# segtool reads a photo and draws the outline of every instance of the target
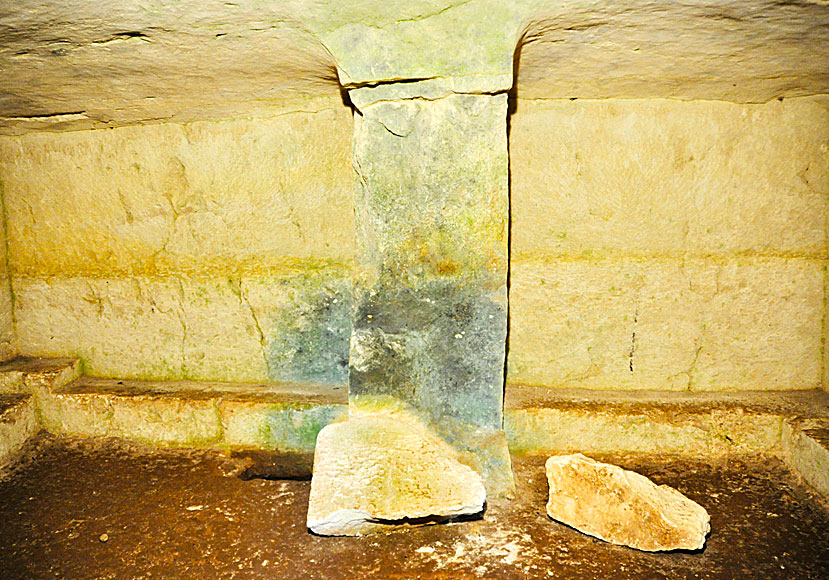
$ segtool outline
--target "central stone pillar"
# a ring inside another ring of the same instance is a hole
[[[508,209],[507,93],[489,94],[443,90],[428,81],[355,88],[348,93],[356,109],[353,158],[357,180],[355,199],[358,257],[354,283],[353,328],[350,347],[349,422],[378,417],[389,418],[428,439],[447,454],[479,475],[490,495],[509,495],[514,487],[505,436],[502,430],[504,370],[507,321]],[[323,431],[318,441],[309,521],[323,521],[325,509],[319,509],[325,457],[335,460],[329,448],[337,443]],[[341,502],[326,509],[358,509]],[[372,439],[366,427],[361,429],[364,438]]]
[[[354,160],[358,181],[355,201],[357,232],[358,264],[354,287],[355,305],[351,343],[349,396],[352,413],[401,410],[412,414],[456,447],[476,453],[480,471],[491,482],[499,469],[509,473],[509,465],[489,465],[493,458],[479,451],[502,430],[504,367],[507,317],[508,203],[507,95],[453,94],[431,100],[419,97],[376,100],[394,92],[386,88],[352,90],[352,99],[359,112],[355,119]]]

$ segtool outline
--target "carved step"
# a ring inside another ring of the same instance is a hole
[[[14,461],[16,455],[29,439],[39,431],[34,402],[31,395],[18,393],[9,394],[0,394],[0,468],[5,467]]]

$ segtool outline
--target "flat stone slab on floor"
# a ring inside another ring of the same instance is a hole
[[[547,512],[550,517],[588,534],[611,543],[648,551],[698,550],[703,548],[710,526],[710,518],[704,508],[669,486],[656,484],[642,475],[614,465],[599,462],[580,454],[551,456],[546,463],[546,472],[550,489]]]
[[[512,456],[517,485],[516,500],[491,500],[482,519],[362,537],[321,537],[308,533],[305,522],[310,486],[309,481],[244,479],[237,463],[213,452],[163,451],[88,441],[41,440],[15,472],[0,481],[0,578],[83,580],[95,578],[259,579],[272,578],[398,580],[418,577],[423,580],[652,579],[699,578],[709,580],[744,578],[815,580],[829,577],[829,513],[809,496],[780,462],[766,460],[694,461],[659,455],[603,455],[595,458],[632,469],[660,484],[671,485],[709,510],[713,530],[702,553],[649,553],[611,545],[549,520],[544,508],[548,493],[544,468],[545,456]]]
[[[353,536],[383,531],[406,520],[421,520],[425,518],[445,518],[481,513],[486,501],[486,492],[481,477],[469,467],[458,462],[451,447],[435,437],[430,437],[424,430],[393,417],[367,416],[329,425],[319,433],[315,453],[314,468],[307,519],[308,528],[316,534]]]

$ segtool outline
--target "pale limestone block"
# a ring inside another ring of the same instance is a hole
[[[780,433],[783,421],[780,415],[769,413],[743,413],[741,409],[723,411],[682,413],[678,417],[657,412],[639,413],[597,412],[593,409],[562,409],[530,408],[505,411],[505,427],[512,452],[525,453],[578,452],[602,454],[617,453],[675,454],[706,459],[739,455],[780,455]]]
[[[83,359],[86,371],[91,375],[152,379],[186,379],[254,382],[272,380],[344,384],[347,367],[351,283],[339,276],[293,276],[258,279],[206,278],[101,279],[55,278],[47,280],[17,278],[19,346],[23,354],[54,356],[77,356]]]
[[[153,275],[185,271],[214,275],[220,271],[239,272],[298,265],[302,260],[348,262],[354,252],[350,154],[351,116],[345,108],[314,113],[295,113],[254,121],[199,122],[186,125],[160,124],[111,130],[0,138],[0,179],[3,183],[9,222],[9,241],[12,272],[35,277],[82,275]]]
[[[220,440],[222,431],[217,411],[213,399],[145,395],[123,396],[94,393],[56,393],[41,397],[41,410],[44,428],[55,434],[86,437],[115,437],[139,441],[151,444],[195,447],[214,444]]]
[[[111,407],[113,413],[111,423],[115,436],[163,445],[177,445],[193,447],[215,444],[220,440],[222,432],[215,401],[183,398],[142,396],[133,398],[125,397],[113,398]]]
[[[256,121],[232,121],[221,123],[194,123],[184,126],[187,144],[171,152],[182,164],[185,191],[174,192],[170,201],[179,216],[167,248],[173,263],[184,269],[209,257],[216,261],[270,263],[284,258],[349,261],[354,251],[352,186],[353,180],[350,158],[351,114],[344,108],[311,113],[296,113]]]
[[[644,476],[617,466],[597,462],[581,454],[550,457],[545,464],[549,487],[548,516],[585,533],[611,543],[646,551],[698,550],[703,548],[710,526],[710,519],[705,509],[676,490],[666,485],[658,486]]]
[[[0,173],[5,189],[11,267],[12,273],[41,276],[112,272],[136,269],[145,271],[152,267],[153,256],[163,250],[173,225],[174,217],[167,195],[186,187],[181,174],[181,167],[169,153],[186,140],[180,126],[168,124],[144,128],[128,128],[112,131],[86,131],[47,135],[0,138]]]
[[[624,259],[555,261],[517,261],[512,264],[509,382],[608,389],[726,390],[731,389],[811,389],[820,385],[821,359],[821,329],[823,313],[823,267],[821,261],[802,258],[747,258],[729,261],[714,259],[652,259]]]
[[[695,363],[689,371],[693,390],[769,389],[774,390],[807,389],[819,387],[821,382],[821,329],[824,309],[823,298],[823,267],[820,261],[805,259],[759,258],[721,264],[706,260],[688,260],[687,269],[692,289],[702,299],[702,336],[698,344],[699,351]]]
[[[824,331],[823,338],[823,389],[829,392],[829,301],[829,265],[824,264],[824,300],[823,327]],[[829,211],[827,214],[827,234],[829,237]]]
[[[0,361],[11,359],[16,353],[15,335],[13,311],[14,305],[11,295],[10,288],[10,280],[8,276],[2,276],[0,279]]]
[[[440,518],[480,513],[486,500],[486,492],[480,476],[470,468],[458,462],[451,447],[429,434],[418,425],[390,417],[366,416],[327,426],[321,431],[317,440],[307,522],[310,531],[322,535],[360,535],[392,528],[389,524],[403,524],[403,519]]]
[[[185,333],[181,315],[183,311],[180,281],[171,279],[167,280],[55,278],[49,280],[17,278],[15,282],[17,301],[17,329],[21,353],[44,356],[76,356],[82,359],[86,370],[94,375],[145,378],[181,378]]]
[[[653,388],[679,390],[687,388],[689,379],[684,373],[693,363],[696,352],[695,342],[700,335],[699,302],[689,290],[679,261],[626,259],[593,261],[581,260],[557,262],[517,261],[512,264],[510,300],[511,319],[508,382],[556,386],[575,386],[606,389],[642,389]]]
[[[81,376],[80,362],[76,359],[68,358],[49,359],[31,358],[17,358],[0,366],[0,393],[31,393],[41,389],[48,391],[55,390],[77,379]]]
[[[510,123],[512,242],[513,255],[615,253],[642,255],[685,253],[759,252],[825,256],[826,193],[829,189],[829,110],[825,96],[771,102],[763,105],[740,105],[715,101],[685,102],[658,99],[583,101],[520,101]]]
[[[829,418],[813,418],[811,419],[793,419],[785,422],[783,432],[783,438],[786,451],[786,459],[790,466],[812,487],[820,494],[825,502],[829,502]]]
[[[42,425],[45,430],[51,433],[87,437],[102,437],[115,436],[111,421],[113,414],[110,398],[102,396],[88,394],[67,396],[56,395],[43,391],[37,393]]]
[[[310,452],[314,450],[318,434],[327,424],[347,419],[347,405],[325,404],[277,404],[266,401],[229,399],[218,402],[219,412],[221,417],[224,443],[232,448],[276,449],[282,451],[295,451]]]
[[[38,432],[40,428],[34,401],[29,395],[19,394],[0,394],[0,469],[14,460],[15,454],[24,446],[26,442]]]
[[[31,354],[82,357],[87,373],[99,376],[175,379],[187,378],[246,381],[267,379],[266,365],[260,337],[254,318],[240,296],[238,282],[223,280],[182,280],[170,278],[152,280],[55,278],[48,280],[22,279],[17,280],[19,343],[23,352]]]
[[[773,0],[718,0],[714,2],[661,2],[657,7],[648,0],[624,0],[613,2],[569,2],[526,0],[520,4],[530,11],[523,43],[517,56],[517,93],[524,98],[653,98],[724,100],[742,102],[765,102],[778,97],[827,93],[825,67],[829,11],[824,0],[813,0],[782,4]],[[566,74],[560,74],[562,63],[578,63],[578,67],[569,67]]]
[[[132,4],[113,3],[102,0],[69,0],[65,2],[25,2],[18,5],[19,10],[1,16],[2,28],[12,28],[19,33],[4,40],[2,68],[8,71],[0,83],[0,92],[7,93],[1,127],[21,131],[43,128],[51,131],[96,126],[100,127],[173,118],[177,120],[231,118],[268,114],[287,106],[306,109],[319,106],[318,97],[327,97],[327,105],[342,106],[331,55],[309,29],[320,6],[306,1],[281,3],[180,3],[154,5],[146,10]]]
[[[184,378],[196,380],[260,381],[268,378],[265,347],[255,318],[242,294],[240,281],[229,279],[183,279],[182,283],[182,322],[185,330],[182,347],[182,374]]]
[[[4,210],[0,216],[0,240],[4,240],[0,245],[0,362],[11,358],[15,355],[14,334],[14,323],[13,304],[8,266],[8,253],[6,217],[6,213]],[[0,177],[0,202],[4,202],[5,192],[3,183]]]

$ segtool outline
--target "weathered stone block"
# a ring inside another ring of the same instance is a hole
[[[495,428],[500,428],[503,345],[506,329],[506,252],[507,164],[505,127],[506,97],[459,95],[432,102],[414,100],[376,103],[365,107],[355,129],[355,160],[361,184],[356,199],[359,255],[352,349],[351,396],[389,395],[409,404],[428,421],[439,423],[441,418]]]
[[[548,459],[546,469],[550,489],[547,512],[550,517],[588,534],[609,542],[647,551],[698,550],[704,546],[706,536],[710,530],[710,519],[705,509],[667,485],[658,486],[644,476],[609,464],[599,463],[580,454],[565,456],[555,456]]]
[[[26,354],[82,357],[87,374],[127,378],[216,380],[250,382],[273,380],[345,384],[350,332],[350,281],[340,271],[246,279],[192,278],[187,277],[88,279],[78,278],[16,279],[19,347]]]
[[[351,114],[345,107],[313,113],[291,113],[267,119],[158,125],[111,130],[0,138],[0,180],[3,184],[9,223],[10,268],[15,278],[19,350],[25,354],[82,357],[90,373],[106,376],[237,381],[304,380],[345,383],[350,325],[348,300],[354,245],[350,154]],[[272,283],[272,302],[286,302],[283,312],[255,308],[247,300],[245,284]],[[341,279],[333,292],[318,288],[292,302],[281,295],[329,270]],[[306,302],[317,308],[329,297],[343,305],[330,316],[302,310]],[[261,313],[263,326],[276,319],[279,332],[267,335],[259,325]],[[330,327],[338,340],[319,338]],[[0,320],[0,357],[4,337]]]
[[[149,444],[191,447],[201,447],[218,443],[221,437],[221,428],[214,400],[199,394],[174,396],[165,396],[160,394],[122,393],[117,394],[64,391],[41,397],[41,412],[44,429],[54,433],[85,437],[116,437],[144,442]]]
[[[23,394],[0,394],[0,468],[5,467],[28,440],[38,432],[40,428],[33,398],[29,395]]]
[[[39,389],[53,390],[61,387],[80,377],[81,373],[80,363],[77,359],[65,358],[50,359],[18,357],[0,365],[0,393],[31,393]]]
[[[829,505],[829,417],[821,418],[794,418],[785,422],[783,430],[783,438],[787,462],[803,479],[820,494],[825,502]]]
[[[200,122],[182,125],[168,123],[100,131],[85,131],[0,138],[0,179],[4,188],[7,212],[11,273],[33,277],[113,277],[189,273],[214,276],[226,273],[236,278],[247,272],[262,273],[270,268],[284,268],[308,259],[342,263],[351,261],[354,249],[350,154],[351,116],[346,108],[310,113],[295,113],[253,121]]]
[[[346,385],[348,378],[349,343],[351,332],[351,309],[352,305],[350,272],[339,269],[323,269],[313,272],[301,272],[291,276],[274,276],[243,280],[240,287],[241,296],[255,320],[267,369],[267,375],[271,380],[278,381]]]
[[[510,150],[512,231],[511,249],[515,258],[549,255],[622,255],[720,254],[734,252],[826,256],[825,224],[829,186],[829,152],[825,147],[829,117],[824,96],[771,102],[761,105],[741,105],[717,101],[630,100],[520,101],[510,120]]]
[[[470,468],[458,462],[451,447],[413,423],[406,422],[397,417],[366,416],[327,426],[320,432],[317,442],[307,520],[308,527],[315,533],[323,535],[359,535],[385,530],[405,523],[432,523],[436,520],[482,512],[487,494],[480,476]]]
[[[723,262],[712,258],[686,259],[623,259],[547,261],[514,260],[511,271],[511,317],[509,382],[554,386],[618,389],[724,390],[729,389],[812,389],[820,384],[820,341],[823,312],[823,264],[817,259],[757,258]]]

